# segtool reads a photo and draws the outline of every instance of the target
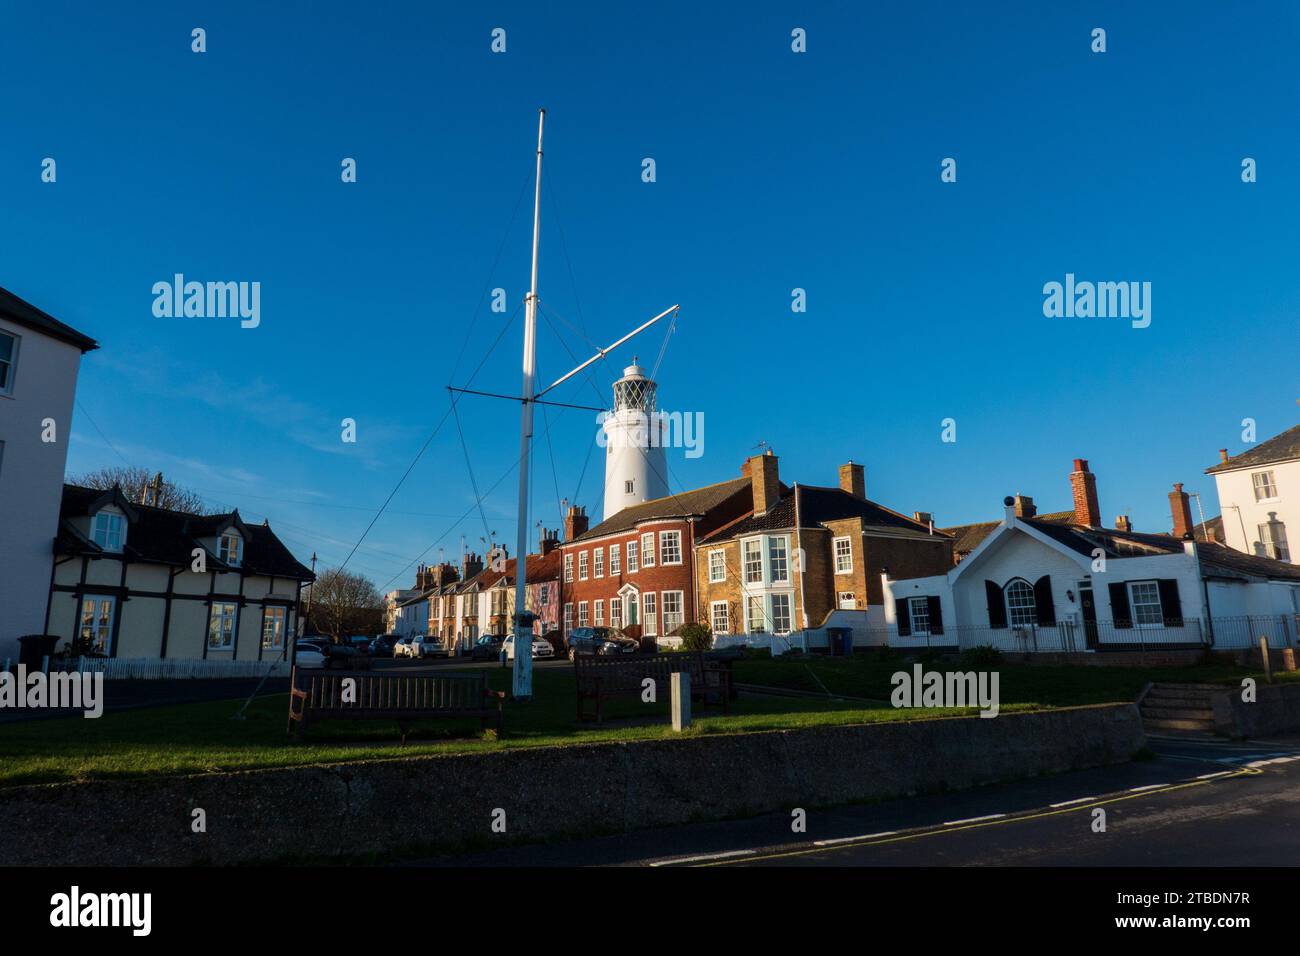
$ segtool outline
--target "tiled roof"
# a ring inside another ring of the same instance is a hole
[[[1241,574],[1278,579],[1300,581],[1300,565],[1290,564],[1262,556],[1249,555],[1219,544],[1198,542],[1197,547],[1203,571],[1210,575],[1237,576]]]
[[[988,535],[1001,524],[999,520],[938,529],[954,537],[954,553],[958,555],[968,554],[977,548]],[[1036,520],[1059,524],[1068,524],[1073,522],[1076,513],[1067,511],[1035,515]]]
[[[931,537],[928,526],[869,500],[858,498],[839,488],[829,488],[796,484],[795,488],[762,514],[751,514],[718,530],[703,540],[709,542],[728,540],[744,535],[795,528],[797,511],[800,528],[816,528],[830,521],[856,517],[861,518],[866,529],[920,537]]]
[[[1300,459],[1300,424],[1272,438],[1258,444],[1248,450],[1206,469],[1206,474],[1211,474],[1273,463]]]
[[[56,319],[5,289],[0,288],[0,318],[40,331],[47,335],[78,347],[83,353],[99,348],[94,340]]]
[[[159,563],[175,566],[189,566],[198,537],[205,537],[207,529],[220,526],[237,517],[237,512],[215,516],[198,516],[189,513],[131,503],[134,520],[129,520],[123,553],[134,560]],[[240,568],[246,572],[306,581],[313,580],[312,572],[298,562],[267,525],[243,525],[245,549]],[[69,518],[87,515],[93,504],[113,492],[65,484],[61,508],[61,525],[55,541],[56,554],[97,553],[102,549],[76,531],[69,522]],[[214,554],[208,557],[209,567],[226,568]]]
[[[750,477],[743,477],[629,506],[577,537],[576,542],[631,530],[644,521],[703,515],[740,493],[750,494],[751,482]]]
[[[1222,515],[1207,519],[1204,523],[1194,526],[1194,536],[1198,542],[1207,541],[1225,542],[1226,540]]]
[[[529,584],[555,581],[559,578],[561,563],[561,551],[557,548],[545,556],[529,554],[526,560],[526,580]],[[484,579],[491,586],[504,582],[508,586],[514,586],[517,563],[517,559],[509,559],[506,563],[504,571],[495,573],[489,571],[485,572]]]

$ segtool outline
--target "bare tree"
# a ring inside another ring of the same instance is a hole
[[[339,569],[331,569],[321,572],[311,587],[311,619],[321,633],[327,634],[337,643],[353,633],[364,633],[382,611],[382,600],[375,585],[364,576]]]
[[[199,494],[165,479],[157,486],[155,495],[155,479],[160,475],[138,466],[110,466],[69,478],[70,483],[86,487],[106,490],[119,485],[125,496],[134,503],[144,503],[172,510],[195,514],[217,513],[215,509],[206,504]]]

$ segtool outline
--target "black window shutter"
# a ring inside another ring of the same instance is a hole
[[[1110,583],[1108,587],[1111,607],[1111,611],[1114,627],[1118,629],[1132,628],[1131,612],[1126,585],[1122,583]]]
[[[1177,579],[1161,579],[1157,581],[1164,625],[1172,627],[1182,627],[1183,623],[1180,598]]]
[[[935,596],[926,597],[929,621],[930,633],[936,635],[942,635],[944,632],[940,597]]]
[[[994,629],[1005,629],[1007,625],[1007,617],[1002,588],[992,581],[986,579],[985,583],[989,622],[990,627]]]
[[[1044,575],[1037,580],[1033,587],[1035,600],[1036,618],[1037,624],[1041,626],[1055,626],[1056,622],[1050,579],[1050,575]]]
[[[910,623],[910,608],[909,599],[898,599],[896,602],[896,615],[897,631],[900,636],[907,636],[911,634]]]

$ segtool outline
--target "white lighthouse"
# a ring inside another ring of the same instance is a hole
[[[668,495],[667,472],[662,429],[656,406],[656,384],[648,378],[634,357],[633,364],[625,368],[623,377],[613,384],[614,405],[603,425],[606,443],[605,484],[603,519],[607,520],[626,507]]]

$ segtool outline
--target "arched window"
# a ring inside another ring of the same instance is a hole
[[[1009,624],[1014,627],[1034,626],[1037,621],[1036,603],[1033,587],[1026,581],[1022,579],[1015,579],[1009,583],[1004,590]]]

